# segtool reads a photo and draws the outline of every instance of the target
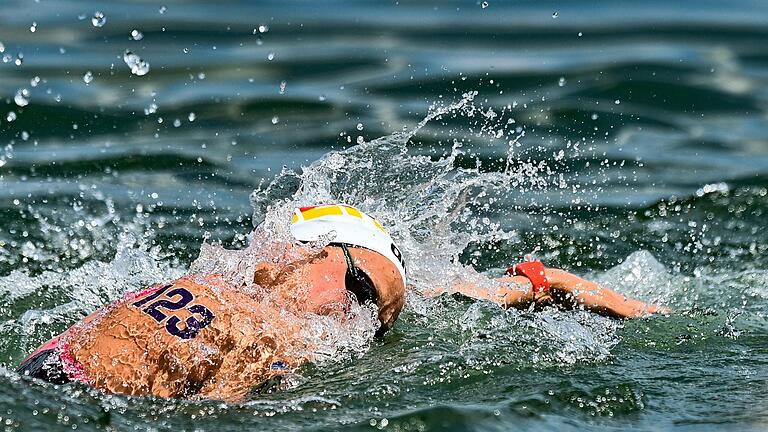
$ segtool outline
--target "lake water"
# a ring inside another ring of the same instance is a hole
[[[0,7],[0,371],[0,425],[8,430],[461,430],[768,430],[768,229],[768,3],[761,1],[536,1],[330,2],[5,0]],[[622,322],[575,311],[519,312],[453,295],[427,300],[413,293],[394,331],[360,351],[303,367],[298,387],[237,405],[110,396],[78,386],[60,388],[20,378],[13,369],[38,344],[125,292],[183,275],[206,239],[241,248],[254,224],[294,204],[344,200],[378,216],[402,245],[417,286],[475,277],[467,265],[492,276],[530,252],[545,262],[597,280],[621,292],[672,307],[672,316]]]

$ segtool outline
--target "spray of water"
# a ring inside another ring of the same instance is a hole
[[[524,131],[513,122],[511,106],[495,110],[477,102],[473,91],[454,103],[431,106],[428,115],[413,128],[328,154],[298,171],[286,169],[250,194],[256,227],[246,248],[230,251],[217,244],[204,243],[188,272],[199,274],[219,273],[233,286],[261,298],[261,306],[285,310],[281,316],[302,328],[302,342],[294,345],[312,349],[306,356],[315,363],[342,362],[367,352],[378,324],[373,309],[354,305],[350,320],[297,312],[291,305],[301,293],[257,293],[262,288],[253,282],[258,263],[267,262],[284,269],[318,252],[327,241],[302,249],[290,248],[289,220],[294,207],[329,202],[346,202],[376,216],[389,230],[409,261],[409,279],[414,288],[409,292],[402,326],[430,327],[430,331],[448,334],[458,321],[462,330],[454,342],[459,349],[460,361],[473,368],[487,361],[517,364],[568,364],[580,361],[599,361],[610,356],[610,348],[617,343],[618,323],[586,313],[550,311],[538,314],[500,310],[497,306],[479,302],[467,308],[458,307],[452,298],[426,299],[419,293],[434,286],[446,287],[463,281],[493,288],[495,280],[462,263],[460,257],[470,243],[518,242],[518,233],[493,222],[489,215],[512,211],[516,208],[509,196],[533,195],[564,187],[556,159],[525,157]],[[0,279],[0,291],[13,303],[37,295],[45,297],[40,306],[4,323],[4,334],[18,333],[28,350],[98,307],[129,291],[181,276],[186,270],[166,264],[147,247],[137,247],[135,239],[129,235],[121,239],[115,258],[108,262],[91,261],[63,275],[49,271],[33,277],[18,271]],[[437,153],[420,145],[420,138],[437,129],[447,129],[453,138],[448,151]],[[506,146],[506,158],[485,162],[482,157],[483,146]],[[69,294],[70,302],[53,301],[46,291]],[[657,281],[640,281],[634,285],[638,291]],[[538,218],[534,211],[515,218]]]
[[[427,116],[412,129],[399,132],[343,150],[331,152],[298,172],[285,169],[271,182],[255,190],[251,196],[256,226],[284,241],[289,239],[287,222],[294,207],[329,202],[349,203],[375,216],[386,226],[403,250],[409,264],[409,279],[414,288],[408,294],[406,317],[423,317],[438,334],[441,326],[451,327],[455,324],[449,316],[456,311],[435,305],[445,300],[426,300],[420,293],[432,287],[444,287],[466,282],[494,288],[496,281],[460,262],[460,256],[470,243],[515,242],[518,234],[490,221],[489,213],[515,210],[506,197],[511,195],[532,194],[561,186],[563,180],[546,161],[532,158],[522,161],[518,154],[524,132],[516,127],[506,107],[499,113],[476,102],[474,91],[455,103],[432,106]],[[565,313],[552,311],[536,315],[512,310],[501,314],[497,306],[478,303],[458,318],[466,329],[465,339],[457,342],[469,363],[473,357],[496,358],[507,356],[513,362],[572,363],[576,361],[606,359],[617,340],[618,323],[584,313]],[[450,128],[451,122],[463,124],[448,131],[456,138],[450,143],[450,151],[440,155],[429,154],[418,147],[419,135],[429,133],[430,128]],[[507,157],[490,168],[474,156],[485,145],[496,145],[500,142],[507,146]],[[492,319],[474,319],[480,311],[485,311]],[[495,336],[478,338],[477,333]],[[520,350],[510,350],[508,346],[519,346]]]

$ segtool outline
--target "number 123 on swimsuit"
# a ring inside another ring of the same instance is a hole
[[[169,334],[185,340],[195,338],[201,330],[210,325],[215,318],[214,313],[204,305],[195,303],[195,295],[186,288],[169,284],[162,287],[131,304],[135,307],[139,308],[159,324],[164,324],[165,329]],[[184,321],[184,326],[180,327],[182,311],[186,311],[185,315],[189,315]]]

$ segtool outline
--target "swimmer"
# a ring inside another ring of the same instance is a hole
[[[93,313],[57,337],[47,342],[23,360],[17,370],[21,374],[59,384],[79,382],[107,392],[139,396],[237,401],[265,388],[264,383],[269,383],[311,360],[311,349],[302,333],[301,323],[288,317],[325,315],[340,320],[348,319],[353,301],[377,309],[380,335],[392,327],[404,305],[407,277],[404,257],[389,235],[376,219],[351,206],[332,204],[295,209],[290,231],[298,243],[280,245],[295,258],[289,264],[281,267],[270,261],[256,263],[252,286],[236,286],[218,274],[191,274],[172,282],[133,292]],[[488,284],[494,288],[465,283],[426,290],[423,294],[429,296],[455,292],[477,299],[492,301],[502,307],[523,309],[544,307],[581,308],[603,315],[619,318],[638,318],[668,310],[623,296],[609,289],[564,271],[546,267],[536,260],[509,267],[505,275]],[[285,302],[262,301],[275,293]],[[309,246],[329,239],[330,243],[321,249]]]

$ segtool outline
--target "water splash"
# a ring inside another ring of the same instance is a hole
[[[91,19],[91,22],[93,26],[98,28],[102,27],[106,24],[107,20],[106,16],[100,11],[96,11],[93,15]]]
[[[271,182],[258,188],[251,195],[254,223],[277,238],[290,239],[286,225],[293,207],[328,202],[346,202],[374,215],[388,228],[409,261],[409,281],[416,287],[407,299],[406,314],[425,314],[431,326],[441,322],[452,325],[445,317],[445,311],[423,306],[434,302],[414,293],[434,287],[449,287],[456,283],[470,282],[493,289],[498,282],[461,263],[461,255],[470,244],[519,241],[517,233],[492,222],[487,215],[494,212],[515,210],[504,197],[517,194],[530,194],[560,186],[561,178],[554,176],[556,163],[518,159],[517,152],[524,134],[510,118],[511,111],[486,108],[475,100],[477,92],[470,92],[454,103],[432,105],[426,117],[414,127],[340,151],[331,152],[298,172],[285,169]],[[499,306],[477,303],[476,310],[488,307],[490,319],[486,324],[471,320],[465,322],[470,333],[505,334],[505,339],[468,337],[461,349],[489,354],[503,344],[524,345],[523,351],[512,355],[515,361],[566,364],[582,361],[599,361],[610,356],[610,348],[616,344],[618,323],[586,313],[551,311],[535,315],[512,311],[500,315]],[[466,138],[465,129],[456,128],[449,152],[440,157],[429,156],[418,150],[419,136],[431,129],[460,121],[469,123],[470,136]],[[471,165],[465,162],[484,144],[502,141],[508,148],[507,159],[491,168],[486,167],[478,157]],[[517,217],[538,217],[528,214]]]
[[[27,309],[22,315],[6,321],[0,331],[20,335],[22,353],[30,350],[99,307],[119,298],[127,292],[151,285],[160,280],[170,280],[181,276],[185,270],[171,266],[158,255],[139,242],[134,234],[127,233],[119,236],[117,252],[111,262],[90,261],[82,266],[63,273],[56,271],[45,271],[34,277],[20,270],[14,270],[7,276],[0,278],[0,294],[11,311],[16,303],[38,304],[47,306]],[[6,343],[1,343],[0,351],[8,350]]]
[[[448,277],[461,270],[455,266],[445,266],[446,262],[454,262],[471,241],[514,239],[515,232],[504,232],[482,215],[482,209],[488,210],[499,203],[499,199],[513,190],[545,189],[549,182],[544,176],[552,172],[545,162],[522,162],[514,160],[513,149],[523,134],[507,128],[506,118],[489,109],[485,110],[473,102],[476,93],[468,93],[456,103],[432,106],[429,114],[410,131],[396,133],[341,151],[331,152],[298,173],[286,169],[271,183],[255,191],[251,196],[255,221],[265,221],[273,231],[280,224],[274,215],[288,215],[287,207],[315,204],[319,202],[347,202],[375,215],[387,226],[404,248],[411,261],[411,275],[417,282],[445,284],[445,278],[435,279],[435,268],[446,268]],[[421,154],[409,154],[408,144],[430,123],[441,119],[454,120],[459,117],[473,121],[475,139],[504,139],[511,150],[500,171],[487,171],[483,166],[461,167],[457,162],[471,153],[457,137],[453,144],[450,153],[436,160]],[[457,230],[459,224],[466,229]],[[467,270],[467,277],[471,277],[471,271]]]
[[[283,236],[258,228],[250,235],[248,247],[237,250],[228,250],[217,244],[203,243],[199,257],[191,265],[190,272],[194,274],[219,274],[231,285],[248,293],[264,307],[277,309],[283,319],[301,328],[299,347],[303,350],[296,358],[307,357],[316,362],[338,362],[360,355],[366,351],[379,324],[377,314],[372,306],[361,306],[352,301],[345,319],[341,320],[337,317],[308,313],[303,305],[308,292],[304,286],[287,289],[258,284],[256,273],[263,270],[264,262],[277,274],[301,273],[304,266],[296,264],[306,262],[308,258],[319,254],[327,243],[322,241],[306,246],[294,245],[292,239],[284,231]]]
[[[155,102],[151,103],[146,107],[144,109],[144,114],[148,116],[148,115],[156,113],[158,109],[158,106]]]
[[[139,76],[145,75],[149,72],[150,68],[150,64],[144,60],[140,57],[129,50],[126,50],[124,54],[123,59],[125,63],[130,69],[132,74]]]
[[[30,91],[26,88],[18,89],[14,97],[14,102],[20,107],[26,107],[29,103]]]

